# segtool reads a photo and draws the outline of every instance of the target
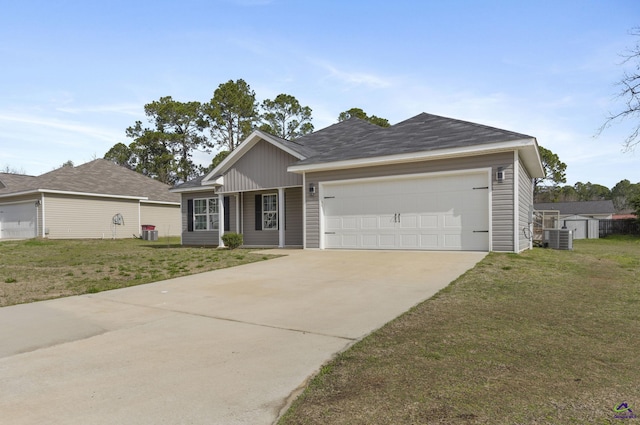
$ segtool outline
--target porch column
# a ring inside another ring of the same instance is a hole
[[[236,223],[236,233],[240,234],[241,233],[240,224],[240,198],[242,195],[241,191],[240,193],[239,191],[235,197],[235,201]]]
[[[279,237],[279,241],[278,248],[284,248],[285,244],[285,209],[284,192],[284,188],[278,188],[278,221]]]
[[[219,243],[218,247],[221,248],[225,247],[222,237],[224,233],[224,229],[225,225],[224,220],[224,195],[219,193],[218,198],[218,217],[219,217],[218,221]]]

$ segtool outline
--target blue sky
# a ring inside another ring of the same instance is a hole
[[[637,0],[579,1],[295,1],[291,0],[71,1],[0,1],[0,55],[0,165],[34,175],[50,171],[70,159],[77,165],[104,155],[116,142],[131,143],[124,131],[137,120],[147,121],[142,106],[165,95],[181,101],[208,101],[219,84],[241,78],[249,83],[260,101],[284,93],[295,95],[302,104],[312,107],[316,130],[335,123],[340,112],[355,106],[395,123],[424,112],[481,123],[535,136],[539,144],[553,151],[567,164],[567,184],[589,181],[611,187],[624,178],[640,183],[640,153],[622,153],[622,144],[633,123],[623,122],[594,137],[608,112],[622,107],[615,84],[624,72],[621,54],[637,42],[628,30],[640,24],[640,4]],[[212,155],[198,155],[197,160],[208,164]]]

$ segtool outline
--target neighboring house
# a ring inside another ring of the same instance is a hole
[[[597,201],[586,201],[566,202],[536,203],[534,206],[535,210],[540,211],[559,211],[560,220],[572,216],[580,216],[597,219],[612,219],[612,217],[615,212],[615,208],[612,200],[601,200]]]
[[[531,247],[530,235],[533,198],[533,178],[544,176],[535,138],[521,134],[477,124],[423,113],[388,128],[382,128],[354,117],[291,142],[260,131],[255,131],[209,174],[171,189],[182,196],[182,244],[187,245],[222,245],[221,234],[232,231],[243,234],[245,246],[364,249],[465,250],[518,252]]]
[[[607,220],[612,219],[616,208],[611,200],[601,200],[599,201],[587,201],[544,203],[536,203],[534,207],[536,211],[558,211],[558,225],[562,228],[566,228],[572,230],[574,239],[594,239],[599,238],[599,219]]]
[[[169,192],[169,186],[103,159],[98,159],[76,167],[66,166],[38,176],[31,176],[0,173],[0,239],[21,239],[37,237],[46,237],[55,239],[102,238],[130,238],[134,235],[140,235],[142,224],[155,225],[160,236],[179,235],[181,226],[180,207],[180,196]]]

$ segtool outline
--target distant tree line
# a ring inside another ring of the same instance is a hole
[[[545,175],[544,177],[534,179],[535,188],[534,193],[535,202],[570,202],[581,201],[612,200],[617,212],[628,211],[633,211],[637,209],[636,203],[640,202],[640,183],[632,183],[626,179],[620,181],[611,189],[599,184],[578,182],[573,185],[560,185],[566,182],[566,171],[567,165],[559,159],[558,155],[539,145],[539,152]]]
[[[291,140],[313,132],[312,109],[307,106],[302,106],[294,96],[287,94],[279,94],[274,99],[256,100],[256,94],[244,80],[228,81],[219,85],[209,102],[179,102],[168,95],[143,106],[149,124],[138,121],[126,129],[126,136],[133,140],[130,144],[117,143],[105,154],[104,158],[168,184],[174,184],[186,181],[213,169],[255,129],[259,129],[281,138]],[[388,128],[388,121],[375,115],[369,116],[360,108],[353,108],[339,114],[339,122],[354,116]],[[217,149],[217,153],[208,167],[197,166],[192,159],[196,151],[211,153]]]
[[[535,198],[535,202],[568,202],[581,201],[612,200],[615,208],[617,212],[628,211],[633,211],[637,209],[636,204],[640,198],[640,183],[631,183],[629,180],[625,179],[619,182],[611,189],[599,184],[578,182],[573,185],[555,186],[546,186],[539,189],[536,193]]]

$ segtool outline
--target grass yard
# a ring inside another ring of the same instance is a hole
[[[540,248],[517,255],[493,253],[443,291],[356,344],[323,367],[280,421],[280,425],[305,424],[594,424],[640,423],[640,239],[626,238],[575,241],[574,251],[558,251]],[[638,418],[620,419],[615,416],[630,416],[629,411],[616,413],[613,409],[625,401]]]
[[[258,261],[274,257],[253,253],[249,250],[218,250],[214,248],[183,247],[179,245],[179,237],[153,242],[131,238],[116,240],[54,240],[38,239],[0,242],[0,307],[41,300],[102,291],[136,285]]]

